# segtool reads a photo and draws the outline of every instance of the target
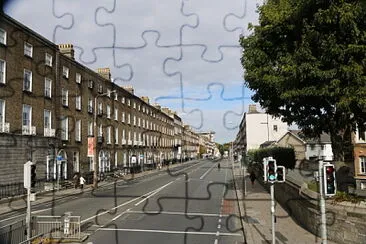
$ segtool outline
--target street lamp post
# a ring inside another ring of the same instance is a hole
[[[109,95],[116,92],[116,90],[112,90],[112,91],[105,93],[96,95],[96,96],[94,100],[94,113],[93,126],[94,142],[94,146],[93,165],[94,169],[93,178],[93,187],[95,190],[98,186],[98,176],[97,153],[97,111],[97,102],[98,98],[104,96]]]

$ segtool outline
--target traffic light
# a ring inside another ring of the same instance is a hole
[[[334,196],[336,193],[336,186],[335,169],[334,165],[333,165],[329,163],[323,165],[323,176],[324,188],[324,192],[325,196]]]
[[[277,169],[276,160],[272,159],[269,159],[267,163],[267,180],[270,182],[275,182],[277,177],[276,173]]]
[[[36,183],[36,166],[37,165],[33,164],[31,166],[31,188],[34,188]]]
[[[276,169],[277,177],[277,182],[281,183],[285,182],[285,173],[286,175],[285,167],[283,166],[277,166],[277,171]]]
[[[263,158],[263,169],[264,175],[263,173],[264,177],[264,182],[267,182],[267,166],[268,162],[267,158]]]

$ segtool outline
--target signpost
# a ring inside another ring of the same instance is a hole
[[[24,188],[27,189],[27,204],[26,223],[26,227],[27,231],[26,232],[27,236],[27,240],[29,240],[31,237],[31,186],[32,182],[31,175],[31,168],[33,164],[31,161],[27,161],[24,165]]]

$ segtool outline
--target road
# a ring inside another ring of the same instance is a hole
[[[184,168],[176,169],[171,173],[164,171],[158,174],[129,182],[115,183],[94,191],[84,191],[76,195],[36,206],[32,210],[37,211],[37,215],[61,215],[71,211],[73,215],[81,216],[82,231],[90,235],[84,243],[204,243],[243,243],[244,238],[238,213],[238,206],[235,193],[231,164],[226,160],[221,162],[221,169],[217,169],[217,163],[208,160],[204,160]]]

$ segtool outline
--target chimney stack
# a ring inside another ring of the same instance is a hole
[[[74,60],[74,49],[72,44],[59,44],[58,46],[61,53],[70,58]]]
[[[256,104],[250,104],[249,107],[249,111],[247,112],[252,113],[258,113]]]
[[[111,80],[111,77],[110,68],[98,68],[97,71],[99,75],[108,80]]]
[[[145,103],[149,104],[149,97],[145,96],[141,96],[141,98]]]
[[[133,86],[123,86],[122,88],[129,92],[129,93],[134,94],[134,91]]]

